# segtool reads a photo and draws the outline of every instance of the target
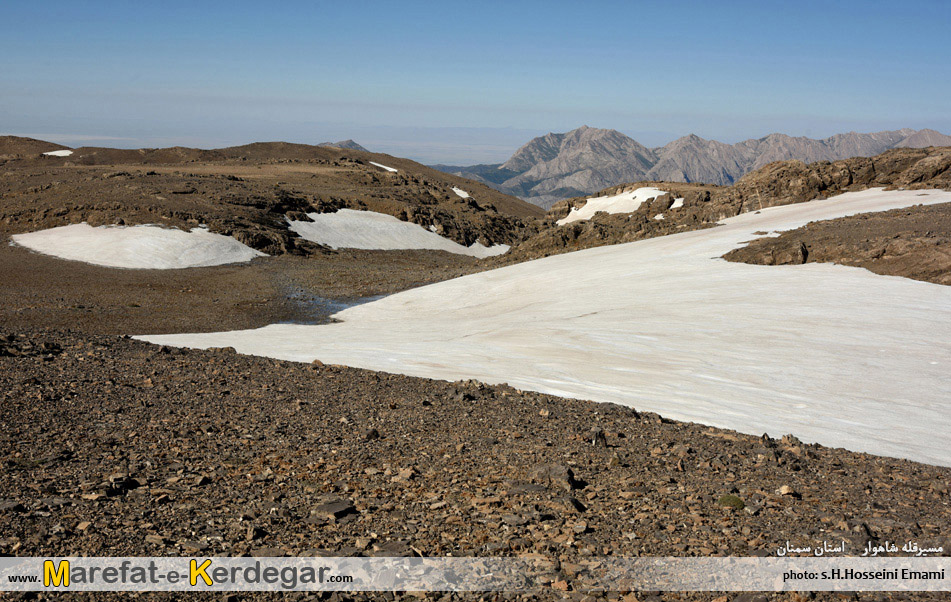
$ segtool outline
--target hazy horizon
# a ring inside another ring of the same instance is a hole
[[[502,161],[533,136],[588,126],[616,129],[653,148],[689,133],[729,143],[777,132],[817,139],[848,131],[871,132],[907,127],[951,132],[951,114],[945,101],[951,94],[951,40],[944,30],[951,19],[951,5],[943,2],[805,2],[787,6],[738,1],[727,6],[706,3],[526,2],[514,3],[402,2],[396,10],[386,3],[288,3],[266,8],[251,2],[164,3],[148,5],[108,2],[81,4],[56,1],[8,6],[0,26],[0,49],[6,61],[0,76],[0,132],[33,134],[72,146],[78,143],[133,147],[183,145],[207,148],[271,140],[313,143],[351,138],[371,149],[432,163],[465,164]]]
[[[271,137],[252,140],[222,140],[210,143],[184,138],[165,137],[161,138],[132,138],[56,133],[16,132],[0,132],[0,135],[12,135],[40,139],[72,147],[97,146],[129,149],[180,146],[209,149],[237,146],[258,142],[288,142],[306,144],[316,144],[352,139],[372,152],[383,153],[432,165],[460,165],[491,164],[504,162],[520,147],[534,138],[550,133],[563,133],[568,130],[555,132],[509,128],[428,128],[396,128],[381,126],[376,134],[351,135],[347,129],[330,129],[335,135],[305,139],[290,139]],[[652,132],[641,135],[621,131],[649,148],[660,147],[692,132],[665,138],[659,143],[650,143]],[[751,139],[757,139],[776,133],[819,139],[849,132],[839,131],[826,135],[813,135],[784,132],[772,132],[730,140],[717,140],[731,144]],[[362,126],[352,128],[373,132],[374,128]],[[867,130],[858,133],[871,133],[885,130]],[[897,131],[903,127],[888,128]]]

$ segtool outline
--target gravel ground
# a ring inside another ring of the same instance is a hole
[[[799,443],[793,436],[776,440],[676,422],[613,405],[565,399],[472,382],[448,383],[333,366],[295,364],[219,351],[171,350],[120,337],[48,331],[8,334],[0,346],[0,420],[5,427],[0,438],[0,552],[19,555],[542,555],[558,562],[562,577],[543,598],[583,597],[571,590],[579,563],[596,556],[773,555],[787,540],[799,545],[844,540],[857,555],[869,542],[912,540],[951,550],[948,486],[951,470]],[[699,595],[669,595],[664,599],[713,599]],[[891,599],[880,595],[863,595],[861,599]],[[800,599],[786,593],[770,599]],[[816,599],[841,599],[824,593]]]
[[[173,270],[136,270],[107,268],[49,257],[18,247],[0,243],[0,323],[8,330],[44,328],[70,329],[84,333],[119,334],[168,333],[256,328],[277,322],[319,322],[348,304],[480,270],[482,263],[472,258],[449,253],[418,251],[390,252],[347,250],[308,257],[286,255],[256,259],[247,264]]]

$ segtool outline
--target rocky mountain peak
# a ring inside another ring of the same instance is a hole
[[[729,186],[747,173],[773,162],[795,159],[809,163],[817,161],[832,161],[854,157],[870,157],[896,147],[922,148],[932,146],[951,146],[951,137],[932,130],[903,129],[870,133],[847,132],[822,139],[815,139],[776,132],[762,137],[729,144],[691,134],[677,139],[662,147],[650,149],[617,130],[595,128],[585,125],[565,133],[551,133],[534,139],[523,146],[506,162],[496,167],[494,176],[484,170],[462,171],[466,177],[475,177],[496,188],[545,208],[562,199],[584,195],[623,183],[645,181],[694,182]]]
[[[368,149],[351,139],[335,142],[324,142],[317,145],[323,147],[331,147],[368,152]]]
[[[923,129],[916,132],[912,130],[910,134],[897,144],[896,147],[903,148],[924,148],[933,146],[937,147],[942,146],[951,146],[951,136],[945,135],[932,129]]]

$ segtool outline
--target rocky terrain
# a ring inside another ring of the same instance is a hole
[[[721,219],[764,208],[830,197],[842,193],[876,187],[916,189],[929,188],[951,189],[951,148],[894,149],[870,158],[860,157],[832,162],[822,161],[809,164],[794,160],[771,163],[745,176],[731,187],[646,181],[607,188],[595,196],[609,196],[646,186],[655,186],[670,193],[643,205],[634,213],[614,214],[599,213],[592,219],[559,226],[554,221],[566,216],[572,208],[585,206],[587,196],[570,199],[552,205],[544,225],[496,262],[513,262],[597,246],[628,242],[681,231],[713,226]],[[682,208],[670,209],[675,198],[685,198]],[[663,214],[664,220],[654,219],[659,214]]]
[[[556,203],[549,212],[545,224],[506,254],[491,261],[500,264],[508,264],[587,248],[623,243],[706,227],[713,227],[719,218],[714,219],[712,208],[721,206],[724,193],[721,187],[692,184],[675,184],[664,182],[638,182],[609,188],[599,192],[597,196],[610,196],[646,186],[657,186],[669,193],[642,204],[635,212],[614,214],[598,213],[591,219],[560,225],[554,222],[568,215],[572,208],[585,206],[586,198],[576,198]],[[675,198],[684,198],[683,208],[671,209]],[[663,220],[654,219],[659,214],[665,215]]]
[[[513,243],[521,238],[526,222],[542,214],[538,208],[477,183],[430,169],[408,160],[346,149],[279,143],[262,143],[217,150],[179,148],[130,150],[102,148],[79,148],[67,157],[44,156],[39,153],[64,148],[34,140],[9,137],[0,141],[0,233],[13,234],[86,221],[92,225],[154,223],[188,229],[205,223],[215,233],[234,236],[239,241],[268,255],[317,253],[326,250],[301,239],[287,229],[287,219],[305,219],[308,212],[324,213],[342,208],[365,209],[389,214],[426,227],[435,226],[443,236],[468,246],[479,240],[487,246]],[[453,186],[470,192],[470,198],[463,198],[452,191]],[[371,164],[371,161],[398,170],[394,173]]]
[[[943,204],[853,216],[841,219],[811,223],[805,227],[783,233],[779,236],[754,240],[747,246],[731,252],[724,257],[731,261],[768,265],[792,265],[816,262],[828,262],[865,268],[879,274],[901,276],[951,286],[951,205]]]
[[[795,161],[770,165],[729,187],[692,184],[656,184],[669,192],[631,214],[605,215],[559,228],[553,222],[585,199],[559,203],[544,221],[534,222],[538,210],[503,195],[399,159],[338,149],[271,144],[216,151],[79,149],[64,159],[37,156],[60,146],[17,138],[0,161],[0,228],[5,235],[83,220],[95,223],[150,221],[185,227],[203,223],[246,240],[259,233],[276,255],[245,264],[169,271],[108,269],[37,255],[19,247],[0,246],[0,423],[0,553],[20,555],[500,555],[545,559],[554,570],[544,591],[500,596],[425,595],[431,599],[713,600],[720,602],[909,599],[907,594],[664,594],[653,592],[587,594],[580,572],[596,556],[774,555],[780,546],[845,541],[851,554],[860,554],[868,542],[914,541],[951,550],[950,469],[800,443],[792,436],[755,437],[693,424],[678,423],[632,409],[467,382],[450,383],[334,366],[297,364],[234,354],[231,350],[181,351],[129,340],[127,334],[242,329],[280,321],[319,322],[348,303],[537,256],[709,226],[727,215],[875,186],[948,187],[951,150],[901,149],[873,158],[806,165]],[[331,251],[271,237],[285,216],[337,206],[374,208],[416,219],[430,209],[456,222],[458,235],[526,239],[507,256],[485,261],[437,252]],[[883,243],[889,251],[865,265],[891,261],[896,249],[947,248],[949,207],[938,205],[809,226],[790,240],[806,244],[810,260],[834,260]],[[399,593],[319,596],[313,599],[419,599],[422,595]],[[312,598],[294,595],[215,595],[204,599]],[[480,210],[451,192],[450,184],[470,191]],[[909,275],[917,260],[883,272]],[[372,168],[371,160],[401,170],[395,174]],[[944,596],[916,594],[913,599],[940,600]],[[669,209],[682,196],[684,207]]]
[[[61,150],[69,150],[69,147],[45,141],[30,138],[15,136],[0,136],[0,163],[27,157],[34,158],[42,153]]]
[[[461,166],[438,166],[442,170],[477,180],[546,208],[563,199],[585,195],[626,182],[643,181],[690,182],[730,186],[744,175],[775,161],[798,160],[808,163],[877,155],[893,148],[917,148],[951,146],[951,137],[932,130],[905,129],[865,134],[850,132],[819,140],[776,133],[759,139],[746,140],[732,145],[691,135],[679,138],[662,147],[648,148],[617,131],[584,127],[562,134],[550,134],[534,139],[522,147],[505,163],[495,165]]]
[[[859,554],[869,542],[913,540],[951,550],[951,514],[946,503],[951,470],[804,444],[792,437],[758,437],[670,421],[629,408],[558,398],[472,382],[440,382],[332,366],[286,363],[220,351],[187,351],[157,347],[123,338],[53,330],[9,332],[0,339],[0,416],[5,427],[0,439],[0,552],[21,555],[510,555],[549,559],[554,570],[549,590],[520,596],[524,599],[587,599],[576,573],[597,556],[772,555],[788,541],[801,545],[845,541],[850,553]],[[837,595],[774,594],[767,597],[637,593],[624,600],[841,600]],[[908,599],[899,595],[867,594],[847,598],[865,600]]]

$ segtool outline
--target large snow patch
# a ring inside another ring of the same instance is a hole
[[[441,236],[414,223],[402,221],[393,216],[376,212],[341,209],[334,213],[310,213],[306,215],[313,221],[289,221],[289,228],[305,239],[335,248],[349,248],[379,250],[423,249],[439,250],[481,258],[502,254],[509,250],[509,245],[495,245],[489,248],[477,242],[468,247]]]
[[[306,362],[314,360],[446,380],[473,378],[557,395],[617,403],[679,419],[773,436],[789,433],[831,446],[951,466],[951,377],[951,288],[837,265],[761,266],[725,262],[720,256],[765,231],[794,229],[812,221],[926,203],[951,202],[951,192],[868,190],[824,200],[767,209],[725,220],[720,227],[549,257],[411,290],[335,314],[340,323],[319,326],[275,325],[247,331],[139,337],[156,343],[204,348],[232,346],[242,353]]]
[[[65,157],[69,156],[73,154],[73,150],[57,150],[51,151],[41,153],[46,156]]]
[[[265,254],[249,247],[228,236],[212,233],[203,228],[195,228],[189,232],[152,225],[142,225],[130,227],[110,226],[93,227],[82,223],[11,236],[14,243],[47,255],[109,267],[151,269],[173,269],[245,262]]]
[[[635,212],[643,203],[668,193],[666,191],[653,187],[643,187],[633,190],[610,196],[590,198],[582,208],[572,208],[569,214],[555,223],[563,225],[577,221],[591,219],[597,212],[605,212],[611,214]],[[684,198],[677,198],[671,208],[683,207]]]

